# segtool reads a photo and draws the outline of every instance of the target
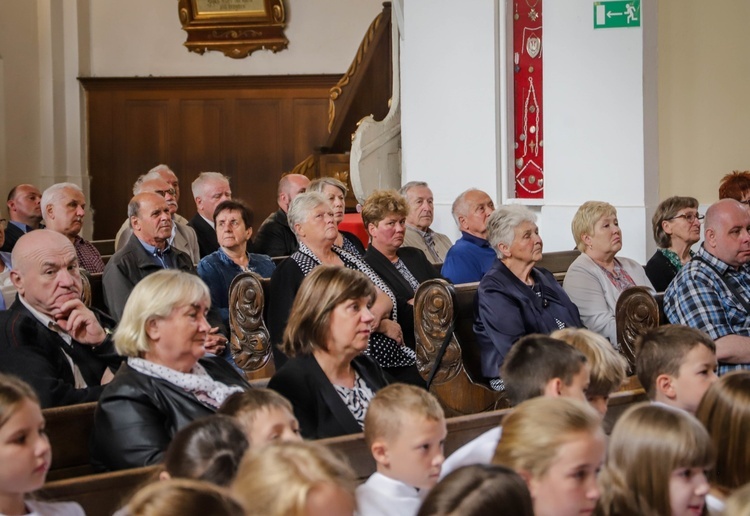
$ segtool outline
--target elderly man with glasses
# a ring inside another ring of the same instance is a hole
[[[163,179],[159,172],[152,171],[138,178],[132,190],[134,195],[142,193],[155,193],[165,198],[173,220],[172,233],[168,243],[172,247],[187,254],[195,265],[200,261],[199,246],[196,233],[192,227],[180,222],[183,218],[176,215],[177,207],[177,193],[173,186]],[[130,220],[126,220],[121,227],[115,239],[115,251],[119,250],[126,245],[132,234]]]
[[[681,269],[664,294],[664,311],[670,323],[686,325],[706,332],[715,342],[720,375],[735,369],[750,369],[750,276],[750,209],[734,199],[724,199],[715,203],[706,211],[704,241],[693,258]]]

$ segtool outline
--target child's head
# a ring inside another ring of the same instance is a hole
[[[708,389],[696,412],[696,416],[704,425],[711,437],[717,454],[716,466],[711,481],[723,489],[734,490],[750,481],[750,446],[748,446],[748,437],[750,433],[750,371],[736,371],[722,377]]]
[[[603,514],[669,514],[676,515],[701,514],[704,507],[704,500],[709,488],[704,471],[713,465],[713,449],[707,432],[694,417],[678,409],[645,403],[634,406],[627,410],[616,423],[610,438],[607,462],[602,474],[602,484],[605,488],[600,503]]]
[[[44,430],[45,424],[37,396],[30,386],[16,377],[0,374],[0,492],[6,497],[22,500],[24,494],[34,491],[43,485],[51,462],[51,449],[48,438]]]
[[[232,498],[226,490],[207,482],[188,479],[175,479],[162,482],[158,482],[147,485],[137,492],[128,504],[126,512],[130,516],[203,516],[207,515],[218,516],[244,516],[244,511],[238,502]]]
[[[501,508],[502,513],[517,516],[534,516],[532,502],[527,486],[523,479],[511,469],[504,466],[496,465],[477,464],[460,468],[446,476],[428,495],[421,506],[417,516],[445,516],[452,515],[473,516],[486,516],[498,514]]]
[[[227,399],[218,412],[234,418],[241,424],[250,442],[251,447],[262,446],[277,441],[302,441],[298,421],[294,415],[291,403],[284,397],[273,390],[258,388],[233,394]]]
[[[492,462],[512,468],[523,477],[529,488],[533,502],[534,512],[537,516],[560,516],[577,515],[582,512],[593,509],[599,496],[597,474],[604,459],[605,447],[605,438],[599,414],[585,402],[566,398],[537,397],[522,403],[503,420],[502,436],[499,442]]]
[[[606,413],[608,399],[611,393],[619,389],[627,374],[627,360],[616,351],[606,338],[592,331],[581,328],[567,328],[553,332],[550,336],[565,342],[581,352],[586,356],[590,369],[590,382],[586,394],[587,400],[603,417]]]
[[[636,340],[636,375],[651,400],[661,402],[687,411],[694,414],[701,399],[708,388],[717,378],[715,372],[717,365],[715,344],[707,334],[699,330],[681,325],[663,325],[648,331]]]
[[[518,340],[511,348],[505,359],[501,374],[504,381],[507,395],[511,404],[515,406],[526,400],[540,396],[558,396],[571,397],[584,400],[589,381],[589,368],[585,355],[564,342],[544,335],[532,334]]]
[[[443,447],[447,432],[443,409],[435,397],[425,390],[414,386],[403,384],[393,384],[377,392],[370,404],[365,418],[364,427],[365,440],[377,464],[377,469],[381,474],[419,489],[429,489],[437,483],[444,458]]]
[[[159,478],[183,478],[206,481],[222,486],[228,486],[234,478],[242,458],[248,447],[247,438],[237,422],[228,416],[217,415],[195,421],[178,431],[169,445],[163,460],[164,470]]]
[[[351,516],[355,506],[354,490],[355,486],[354,474],[349,466],[328,448],[313,442],[288,442],[271,444],[265,447],[250,450],[242,461],[238,474],[231,487],[233,493],[245,508],[247,515],[282,516],[312,516],[318,514],[334,516]]]

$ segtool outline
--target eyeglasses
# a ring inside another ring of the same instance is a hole
[[[698,214],[680,214],[682,215],[677,215],[667,220],[672,220],[680,218],[684,218],[689,224],[691,224],[697,219],[698,221],[702,221],[705,217],[704,215]]]
[[[748,200],[740,200],[739,202],[747,205],[750,206],[750,199],[746,199]]]
[[[168,190],[154,190],[154,194],[155,193],[164,197],[165,197],[167,193],[174,197],[176,194],[176,190],[174,189],[170,189]]]

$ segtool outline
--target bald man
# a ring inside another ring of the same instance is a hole
[[[682,324],[705,331],[715,342],[720,375],[735,369],[750,369],[750,210],[743,204],[733,199],[723,199],[712,205],[707,211],[705,220],[704,241],[694,257],[681,270],[666,290],[664,297],[664,310],[669,321],[674,324]]]
[[[289,226],[287,218],[287,213],[292,200],[298,195],[305,192],[311,182],[306,176],[299,174],[287,174],[281,178],[278,188],[277,202],[279,209],[268,217],[259,228],[254,247],[254,252],[274,257],[292,255],[298,248],[298,243],[295,234]]]
[[[103,314],[86,307],[80,299],[82,285],[75,248],[68,238],[57,232],[44,229],[27,233],[18,240],[12,254],[14,269],[9,274],[19,294],[8,311],[0,312],[0,331],[4,338],[0,339],[0,371],[19,376],[33,387],[39,396],[43,408],[98,400],[104,384],[108,382],[121,361],[114,349],[110,334],[115,322]]]

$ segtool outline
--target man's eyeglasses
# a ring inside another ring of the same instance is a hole
[[[746,199],[748,200],[740,200],[739,202],[748,205],[746,206],[750,206],[750,199]]]
[[[158,194],[163,197],[165,197],[167,193],[174,197],[176,194],[176,190],[174,189],[171,189],[167,190],[154,190],[154,193]]]
[[[672,220],[680,218],[684,218],[689,224],[692,224],[696,219],[700,221],[702,221],[705,217],[704,215],[698,214],[680,214],[682,215],[677,215],[667,220]]]

